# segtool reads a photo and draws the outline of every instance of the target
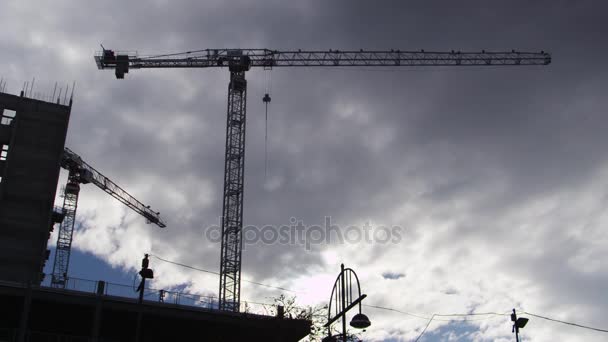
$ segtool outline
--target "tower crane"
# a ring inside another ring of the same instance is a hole
[[[136,53],[118,52],[102,47],[102,51],[95,54],[95,60],[99,69],[114,69],[117,78],[122,80],[131,69],[178,68],[228,68],[230,79],[228,86],[228,95],[222,223],[222,232],[219,297],[219,309],[227,311],[239,311],[242,238],[243,198],[247,82],[244,74],[253,67],[261,67],[266,69],[286,67],[407,67],[430,66],[506,66],[547,65],[551,63],[551,54],[544,52],[519,52],[513,50],[509,52],[462,52],[458,51],[438,52],[390,50],[380,51],[349,50],[308,51],[298,50],[282,51],[266,49],[208,49],[160,55],[141,56]]]
[[[74,228],[79,194],[80,190],[80,184],[86,184],[91,183],[103,190],[122,203],[145,218],[148,223],[152,223],[162,228],[167,226],[160,217],[160,213],[153,211],[150,207],[143,204],[101,173],[87,163],[83,161],[81,157],[65,147],[60,166],[69,172],[68,176],[68,180],[64,190],[63,212],[62,210],[63,218],[59,230],[58,235],[51,282],[51,287],[64,288],[66,284]]]

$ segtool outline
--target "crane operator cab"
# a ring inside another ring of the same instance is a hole
[[[103,53],[103,58],[104,62],[113,61],[116,59],[115,54],[113,50],[105,50],[104,48]]]
[[[105,49],[103,45],[101,45],[102,51],[95,56],[95,60],[98,67],[98,69],[103,69],[107,66],[114,66],[116,63],[116,56],[114,51],[113,50]]]

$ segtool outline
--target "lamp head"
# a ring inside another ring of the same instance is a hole
[[[355,328],[362,329],[369,327],[371,323],[368,317],[361,313],[357,313],[352,319],[350,323],[351,326]]]
[[[155,278],[154,277],[152,269],[142,269],[139,273],[142,278],[151,279]]]
[[[529,320],[528,318],[520,317],[519,319],[518,317],[515,323],[516,327],[521,329],[525,327]]]

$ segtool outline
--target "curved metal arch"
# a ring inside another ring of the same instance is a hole
[[[336,279],[330,297],[328,309],[328,321],[331,317],[333,300],[335,296],[336,305],[334,309],[337,313],[345,309],[341,300],[339,300],[337,291],[340,282],[344,277],[345,285],[345,291],[348,289],[349,296],[346,295],[347,301],[344,305],[348,306],[353,303],[352,290],[352,275],[354,275],[356,281],[358,294],[357,298],[361,297],[361,291],[360,282],[356,273],[350,268],[344,268],[344,265],[342,263],[342,270]],[[359,310],[361,313],[361,303],[359,303]]]

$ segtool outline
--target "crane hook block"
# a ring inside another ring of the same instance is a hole
[[[263,98],[263,102],[266,103],[267,103],[271,102],[271,99],[268,93],[267,92]]]

